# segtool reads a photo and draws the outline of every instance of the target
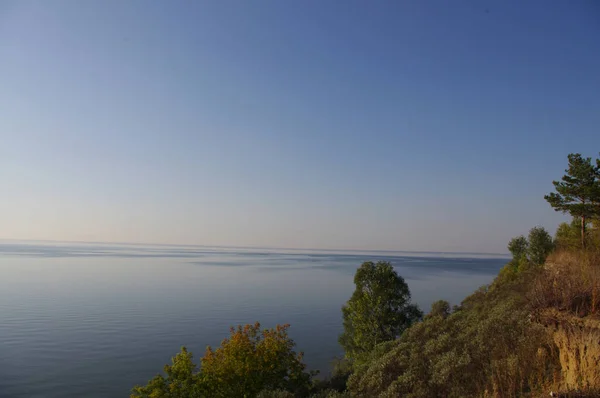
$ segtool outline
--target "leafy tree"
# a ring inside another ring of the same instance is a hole
[[[571,223],[562,222],[557,228],[555,235],[555,243],[557,247],[567,249],[574,249],[581,245],[580,234],[580,222],[577,218],[573,218]],[[586,229],[586,241],[589,234],[589,222],[587,222]]]
[[[252,325],[239,326],[230,330],[230,337],[222,342],[221,346],[214,350],[209,346],[201,361],[202,365],[200,371],[196,371],[191,353],[184,347],[172,360],[172,365],[166,365],[164,369],[166,376],[157,375],[145,386],[136,386],[132,391],[131,398],[221,398],[238,397],[253,398],[259,395],[284,397],[296,394],[307,396],[310,388],[311,375],[304,372],[305,366],[302,362],[302,353],[294,352],[295,343],[289,337],[287,332],[289,325],[277,325],[276,328],[261,330],[259,322]]]
[[[600,215],[599,202],[600,204],[600,182],[598,182],[600,166],[600,160],[596,160],[597,166],[592,165],[591,158],[584,158],[579,154],[568,154],[568,167],[565,171],[566,173],[561,179],[561,181],[553,181],[556,191],[544,196],[544,197],[554,209],[581,219],[581,246],[585,247],[586,222],[589,218]]]
[[[514,260],[518,261],[522,259],[527,256],[528,248],[528,242],[526,238],[522,235],[511,239],[508,245],[508,249],[513,256]]]
[[[294,352],[295,343],[288,335],[289,325],[278,325],[273,329],[266,329],[261,331],[259,322],[252,325],[239,326],[230,330],[230,337],[222,342],[221,346],[215,350],[208,346],[205,356],[201,360],[202,379],[208,391],[209,397],[254,397],[263,390],[282,390],[296,393],[302,391],[307,392],[310,386],[310,374],[305,372],[305,365],[302,361],[303,354]]]
[[[550,253],[554,248],[554,244],[551,235],[542,227],[535,227],[530,230],[528,238],[529,242],[528,248],[529,260],[535,264],[543,264]]]
[[[422,318],[422,313],[417,306],[410,303],[410,291],[404,279],[398,275],[389,262],[380,261],[376,263],[370,262],[363,263],[356,273],[354,278],[355,290],[350,299],[342,309],[344,331],[340,336],[339,341],[345,351],[346,357],[350,359],[355,359],[362,354],[367,353],[380,343],[396,339],[407,328],[414,322]]]
[[[182,347],[181,351],[172,359],[172,365],[165,365],[164,370],[166,377],[159,375],[155,376],[146,386],[136,386],[132,391],[131,398],[197,398],[206,397],[202,392],[203,389],[193,361],[192,353],[188,352],[186,348]]]

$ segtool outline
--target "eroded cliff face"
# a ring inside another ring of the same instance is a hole
[[[566,390],[586,389],[600,389],[600,319],[591,317],[579,318],[571,315],[563,314],[555,310],[546,312],[544,323],[551,328],[552,337],[559,351],[561,370],[561,383]]]

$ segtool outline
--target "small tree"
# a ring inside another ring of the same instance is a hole
[[[342,309],[344,331],[340,336],[339,341],[345,351],[347,358],[352,359],[373,349],[377,344],[395,339],[414,322],[422,318],[422,312],[414,305],[410,303],[410,291],[404,279],[398,275],[389,262],[381,261],[377,263],[368,262],[363,263],[356,273],[354,279],[356,288],[351,298]]]
[[[510,240],[508,245],[508,249],[511,253],[514,261],[519,261],[527,256],[528,246],[529,245],[527,239],[522,235],[514,238]]]
[[[554,209],[581,219],[581,246],[585,247],[585,241],[586,225],[587,219],[599,215],[600,191],[600,184],[598,180],[600,167],[600,160],[596,160],[597,166],[592,165],[591,158],[584,158],[579,154],[568,154],[568,167],[565,171],[566,173],[561,179],[561,181],[553,181],[556,191],[544,196],[544,197]]]
[[[554,244],[551,235],[542,227],[535,227],[530,230],[528,238],[529,242],[528,251],[530,261],[535,264],[543,264],[550,253],[554,248]]]
[[[287,336],[289,325],[278,325],[273,329],[261,330],[259,322],[252,325],[239,326],[231,329],[229,338],[224,340],[216,350],[208,347],[205,355],[201,360],[201,377],[210,397],[226,398],[231,397],[253,397],[263,390],[283,390],[296,393],[302,391],[307,392],[310,385],[310,374],[304,372],[306,365],[302,362],[303,354],[294,352],[295,342]]]
[[[262,330],[259,323],[231,328],[230,337],[222,342],[221,346],[214,351],[210,346],[201,360],[202,366],[198,372],[192,360],[192,354],[184,347],[172,360],[172,365],[167,365],[164,369],[166,376],[158,375],[148,382],[147,386],[137,386],[132,390],[131,398],[204,398],[255,397],[260,393],[285,397],[285,392],[307,395],[311,381],[311,375],[304,372],[305,366],[302,362],[302,354],[294,351],[295,343],[289,337],[287,332],[289,325],[279,325],[275,328]]]

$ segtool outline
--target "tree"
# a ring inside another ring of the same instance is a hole
[[[571,223],[562,222],[557,228],[555,235],[555,246],[562,248],[569,248],[573,249],[581,245],[580,234],[580,228],[581,230],[580,222],[577,218],[573,218]],[[589,243],[590,227],[590,222],[586,220],[586,247]]]
[[[565,171],[566,173],[561,179],[561,181],[553,181],[556,191],[544,196],[544,197],[554,209],[581,219],[581,246],[585,247],[586,220],[600,214],[599,208],[600,198],[600,182],[598,181],[600,170],[600,160],[596,160],[597,166],[592,165],[591,158],[584,158],[579,154],[568,154],[568,167]]]
[[[354,278],[355,290],[350,299],[342,309],[344,331],[340,336],[339,341],[344,349],[347,358],[352,359],[373,349],[377,344],[395,339],[414,322],[422,318],[422,312],[414,305],[410,303],[410,291],[404,279],[398,275],[389,262],[381,261],[376,263],[370,262],[363,263],[356,273]]]
[[[530,261],[534,263],[539,265],[544,263],[547,257],[554,248],[554,244],[551,235],[542,227],[535,227],[530,230],[528,238],[529,242],[528,248],[528,252]]]
[[[172,358],[172,365],[165,365],[164,370],[166,377],[159,375],[155,376],[146,386],[136,386],[132,391],[131,398],[197,398],[206,397],[202,392],[202,386],[193,361],[192,353],[188,352],[186,348],[182,347],[181,351],[176,356]]]
[[[260,323],[230,328],[230,337],[222,342],[221,346],[214,350],[209,346],[201,362],[201,368],[198,372],[192,360],[192,354],[184,347],[172,360],[172,365],[166,365],[164,369],[166,376],[157,375],[145,386],[136,386],[132,391],[131,398],[221,398],[238,397],[253,398],[260,394],[278,394],[283,398],[286,393],[308,395],[312,376],[304,372],[305,366],[302,362],[302,354],[294,351],[295,343],[289,337],[287,331],[290,325],[278,325],[272,329],[260,330]]]
[[[517,261],[521,260],[527,256],[528,246],[528,242],[526,238],[522,235],[511,239],[508,245],[508,249],[511,253],[513,255],[513,259]]]
[[[202,379],[208,391],[208,397],[254,397],[264,390],[282,390],[295,393],[302,392],[307,392],[310,386],[310,374],[304,372],[306,365],[302,362],[303,354],[294,352],[295,342],[287,336],[289,325],[279,325],[275,328],[261,331],[259,322],[252,325],[239,326],[230,330],[230,337],[222,342],[220,347],[215,350],[208,346],[205,356],[201,360],[201,367]]]

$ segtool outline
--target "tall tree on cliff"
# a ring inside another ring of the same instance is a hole
[[[581,242],[583,248],[585,246],[586,223],[589,219],[600,215],[600,160],[597,160],[597,166],[593,166],[591,158],[584,158],[579,154],[568,154],[568,169],[565,170],[566,174],[561,179],[561,181],[553,181],[556,191],[544,196],[544,197],[554,209],[581,219]]]
[[[354,279],[356,288],[352,296],[342,308],[344,332],[339,336],[339,343],[344,349],[346,358],[355,360],[361,355],[372,351],[377,344],[396,339],[413,323],[421,319],[423,314],[416,305],[412,304],[409,288],[405,281],[394,269],[391,263],[383,261],[375,262],[364,262],[356,272]]]

